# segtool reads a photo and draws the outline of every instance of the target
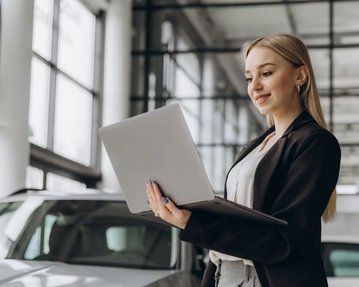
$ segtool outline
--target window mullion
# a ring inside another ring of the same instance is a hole
[[[103,65],[102,67],[103,59],[104,44],[103,37],[104,33],[103,18],[103,13],[99,13],[96,17],[95,35],[94,72],[93,86],[92,97],[92,116],[91,139],[91,155],[90,160],[91,166],[95,167],[100,168],[100,146],[98,142],[98,135],[97,131],[98,127],[103,123],[101,121],[102,113],[100,112],[101,108],[101,102],[102,86],[103,80],[101,76],[103,73]]]
[[[48,117],[48,134],[47,145],[48,149],[52,150],[54,142],[54,123],[55,115],[56,93],[56,84],[57,70],[53,67],[57,65],[58,49],[59,27],[60,0],[54,0],[53,15],[52,43],[51,46],[51,57],[50,62],[52,63],[51,67],[50,76],[49,102]]]

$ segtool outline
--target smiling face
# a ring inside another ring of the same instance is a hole
[[[247,56],[246,61],[246,77],[248,84],[247,91],[252,101],[262,115],[284,116],[301,110],[301,103],[300,96],[296,87],[297,84],[302,84],[304,75],[303,67],[297,68],[281,56],[269,48],[261,47],[254,47]]]

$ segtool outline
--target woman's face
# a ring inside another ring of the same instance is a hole
[[[248,84],[247,91],[252,101],[262,115],[285,115],[301,108],[300,97],[295,84],[298,84],[299,68],[292,67],[293,65],[271,49],[263,47],[254,47],[247,56],[245,65],[246,67],[246,77]]]

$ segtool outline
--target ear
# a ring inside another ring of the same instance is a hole
[[[296,84],[300,86],[301,86],[307,81],[308,77],[307,68],[303,65],[304,66],[300,66],[297,70]]]

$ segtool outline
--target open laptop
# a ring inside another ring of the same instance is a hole
[[[199,210],[236,217],[245,220],[250,220],[265,224],[286,225],[284,221],[249,208],[215,196],[188,127],[181,108],[179,104],[172,104],[153,111],[141,114],[110,125],[105,126],[99,129],[99,133],[118,180],[124,193],[130,212],[145,215],[153,215],[148,205],[145,183],[152,179],[159,184],[164,195],[168,196],[179,207],[194,210]]]

